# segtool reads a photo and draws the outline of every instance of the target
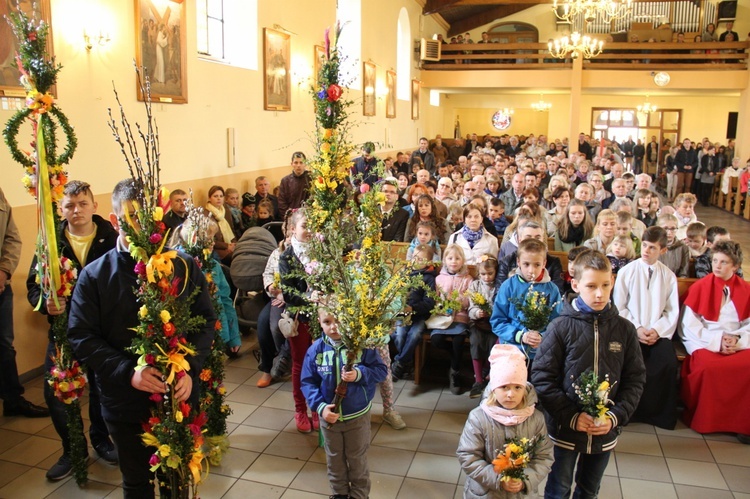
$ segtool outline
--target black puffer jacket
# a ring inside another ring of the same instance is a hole
[[[590,454],[608,451],[615,447],[621,426],[627,423],[638,405],[646,379],[646,372],[635,328],[629,321],[620,317],[616,307],[611,304],[599,314],[582,313],[571,302],[578,296],[574,295],[565,301],[562,314],[550,324],[533,362],[532,381],[544,409],[550,436],[554,443],[562,448]],[[616,403],[607,414],[612,418],[613,430],[603,436],[591,436],[575,430],[576,421],[580,411],[573,384],[586,369],[594,369],[602,380],[607,373],[612,387],[609,397]]]

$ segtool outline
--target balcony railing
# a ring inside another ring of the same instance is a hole
[[[742,70],[747,69],[748,56],[750,41],[736,42],[676,43],[669,42],[637,43],[610,42],[605,44],[602,54],[589,60],[584,60],[584,69],[604,69],[627,70],[659,69]],[[426,70],[455,70],[536,69],[554,70],[559,69],[570,69],[573,65],[571,59],[557,59],[550,55],[546,44],[538,43],[496,43],[492,44],[443,44],[441,58],[438,62],[422,61],[422,68]]]

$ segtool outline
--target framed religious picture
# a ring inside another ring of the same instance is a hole
[[[263,62],[264,78],[264,110],[291,111],[290,35],[273,29],[264,28]]]
[[[411,115],[413,121],[419,119],[419,112],[421,81],[414,79],[411,83]]]
[[[386,73],[386,86],[387,90],[386,99],[386,118],[396,118],[396,104],[397,100],[396,89],[396,72],[389,70]]]
[[[26,91],[20,82],[21,74],[16,63],[15,56],[18,50],[18,42],[11,27],[5,19],[11,14],[22,11],[31,19],[36,21],[43,20],[50,27],[47,39],[47,50],[50,57],[54,56],[52,44],[52,32],[50,22],[50,0],[43,0],[18,2],[18,0],[0,0],[0,96],[13,97],[26,97]],[[51,87],[50,92],[53,96],[57,97],[56,87]]]
[[[363,116],[376,116],[376,65],[371,62],[363,62]]]
[[[148,76],[150,83],[151,98],[153,102],[168,103],[187,103],[187,61],[186,28],[188,21],[186,17],[186,8],[184,0],[135,0],[136,40],[136,63],[142,70],[142,76]],[[144,100],[138,87],[138,100]]]
[[[313,81],[315,82],[315,86],[317,87],[320,70],[322,66],[326,59],[325,48],[320,45],[314,45],[314,59],[313,57],[314,64],[314,70]]]

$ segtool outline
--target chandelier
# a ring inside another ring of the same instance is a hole
[[[580,35],[577,31],[568,36],[564,36],[548,43],[548,49],[550,54],[554,57],[562,59],[566,58],[569,53],[571,58],[575,59],[581,54],[583,58],[588,59],[598,56],[602,51],[603,42],[587,35]]]
[[[558,19],[571,23],[575,17],[582,14],[586,23],[591,23],[599,17],[600,21],[606,24],[625,17],[631,12],[632,6],[632,0],[622,0],[618,2],[611,0],[563,0],[558,3],[558,0],[554,0],[553,5],[553,10]]]
[[[646,97],[646,101],[644,104],[636,106],[639,113],[644,113],[648,114],[649,113],[656,112],[658,108],[654,105],[653,105],[648,102],[649,98],[648,94]]]
[[[540,95],[540,100],[531,104],[532,109],[539,112],[545,112],[549,111],[552,106],[552,104],[543,100],[543,95]]]

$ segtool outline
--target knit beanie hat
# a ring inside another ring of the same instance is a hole
[[[252,205],[256,204],[256,198],[252,195],[251,194],[247,192],[243,194],[242,199],[242,208],[244,208],[250,205]]]
[[[489,359],[491,365],[489,386],[493,390],[498,387],[510,384],[526,385],[527,381],[527,373],[526,360],[523,354],[517,347],[507,344],[497,344],[492,348]]]

